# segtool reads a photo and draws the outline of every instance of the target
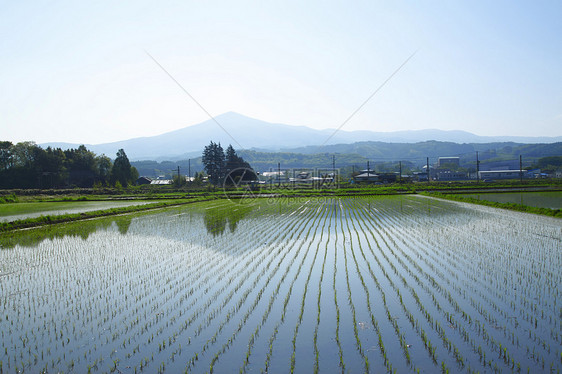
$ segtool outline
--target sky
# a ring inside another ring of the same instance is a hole
[[[562,1],[376,1],[144,1],[0,1],[0,140],[96,144],[160,134],[189,126],[230,111],[271,122],[307,126],[318,129],[341,127],[345,130],[391,131],[424,129],[465,130],[479,135],[562,136]]]

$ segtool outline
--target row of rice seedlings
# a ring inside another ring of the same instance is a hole
[[[256,274],[258,269],[268,257],[270,259],[265,266],[271,264],[279,253],[274,251],[263,251],[260,253],[254,254],[244,265],[241,269],[245,270],[242,272],[232,272],[230,268],[228,271],[231,275],[227,282],[210,297],[207,303],[203,305],[191,315],[187,322],[187,326],[192,324],[196,317],[203,313],[207,314],[205,320],[201,322],[194,332],[195,337],[200,335],[204,328],[208,326],[213,319],[222,309],[228,305],[233,297],[239,293],[239,292],[252,275]],[[234,285],[228,294],[219,298],[229,285]],[[209,312],[209,309],[213,302],[219,302],[218,306]],[[213,277],[213,283],[221,280]],[[238,279],[237,283],[233,282]],[[248,288],[248,293],[250,292]]]
[[[355,254],[354,246],[352,244],[351,249],[351,253],[355,266],[356,271],[366,296],[366,304],[372,325],[378,337],[379,349],[382,358],[384,358],[384,364],[388,370],[392,370],[392,366],[387,359],[386,352],[378,322],[373,313],[370,301],[370,293],[362,274],[359,263]],[[387,307],[386,303],[386,298],[381,286],[378,281],[372,270],[369,262],[365,261],[369,271],[377,287],[382,294],[382,299],[386,309]],[[354,220],[351,220],[352,226],[358,241],[358,247],[363,259],[366,259],[359,233],[355,225]],[[368,371],[368,359],[366,356],[366,371]],[[355,214],[355,208],[352,212],[354,218],[357,218]],[[348,232],[350,230],[348,224]],[[388,309],[387,310],[387,314],[389,314]]]
[[[456,348],[453,343],[452,347],[451,344],[447,339],[447,342],[446,342],[449,347],[449,351],[451,351],[451,346],[455,358],[459,364],[464,365],[464,361],[462,357],[458,352],[459,352],[457,348]],[[465,340],[468,339],[468,335],[467,331],[463,328],[464,338]],[[446,315],[448,320],[450,321],[449,315],[446,311],[445,313]],[[432,295],[432,297],[434,301],[436,300],[434,295]],[[453,326],[450,324],[454,329],[458,326]],[[406,270],[408,270],[407,266],[404,265]],[[437,287],[441,289],[443,288],[439,287]],[[451,299],[449,298],[449,301],[451,301]],[[450,297],[450,293],[449,292],[449,296]],[[455,304],[453,301],[453,305]],[[398,260],[400,261],[399,257]],[[410,274],[411,276],[411,271]],[[475,351],[475,346],[474,349]]]
[[[493,302],[491,302],[493,308],[494,306],[494,310],[499,313],[505,318],[509,321],[509,320],[513,320],[513,317],[509,317],[504,311],[504,313],[500,313],[496,308],[497,308]],[[508,335],[511,335],[511,340],[514,341],[515,339],[515,333],[511,331],[511,333],[507,328],[506,330],[505,326],[501,329],[504,330],[504,336],[507,332]],[[511,308],[515,307],[515,303],[512,301],[510,304]],[[515,326],[516,328],[519,324],[516,319],[515,322]],[[495,321],[494,324],[491,326],[495,326],[496,325]],[[473,303],[471,297],[471,303]],[[535,325],[535,329],[536,331],[536,327]],[[516,310],[514,309],[513,309],[514,311]],[[544,343],[543,346],[545,345]],[[505,354],[504,357],[506,356]]]
[[[418,279],[415,275],[416,274],[411,272],[406,265],[402,262],[402,265],[406,267],[405,268],[407,271],[409,275],[413,276],[416,281],[419,281],[419,277]],[[457,361],[457,362],[462,364],[462,359],[457,353],[457,349],[454,349],[454,354]],[[437,303],[436,307],[437,305],[438,310],[441,310],[440,306]],[[434,301],[436,300],[434,295],[432,293],[432,297]],[[433,280],[432,283],[435,287],[435,284]],[[398,260],[401,261],[399,257],[398,256]],[[449,348],[451,345],[448,343]],[[399,247],[397,249],[401,251]],[[423,286],[424,285],[420,283],[420,285],[422,285]],[[404,252],[401,253],[404,255]],[[426,291],[428,290],[426,287]]]
[[[69,297],[68,296],[70,295],[65,295],[65,296],[67,300],[67,307],[68,305],[68,301]],[[79,295],[75,295],[71,298],[73,299],[76,299]],[[113,310],[112,315],[112,317],[115,313]],[[107,291],[110,293],[111,291],[111,289]],[[126,300],[126,295],[125,298]],[[106,300],[107,302],[107,297]],[[29,331],[28,329],[27,331]],[[74,328],[73,329],[74,331]]]
[[[187,300],[186,295],[178,295],[179,291],[184,290],[188,288],[181,281],[182,275],[178,281],[177,273],[181,274],[186,272],[181,272],[181,267],[176,271],[175,267],[172,269],[168,269],[166,280],[167,288],[164,289],[168,295],[164,297],[162,301],[153,312],[157,312],[154,318],[154,325],[150,324],[146,324],[138,332],[138,336],[148,332],[149,327],[153,333],[143,345],[143,352],[149,346],[158,343],[158,352],[165,350],[168,342],[169,347],[176,338],[176,334],[170,335],[160,343],[157,337],[163,332],[170,329],[181,315],[183,310],[179,309],[179,316],[176,314],[178,306],[178,301],[163,309],[168,301],[172,299],[176,299]],[[133,349],[132,355],[140,349]],[[175,278],[174,285],[169,281]],[[160,274],[164,273],[164,271],[155,277],[162,278]],[[190,289],[192,295],[193,288]],[[154,332],[157,334],[155,339]],[[217,263],[220,263],[217,258]]]
[[[479,291],[484,289],[491,293],[493,299],[487,298],[490,304],[496,312],[501,314],[504,318],[506,313],[493,300],[500,300],[504,302],[507,307],[509,304],[506,293],[497,291],[505,288],[510,289],[510,285],[507,284],[507,278],[509,274],[503,274],[500,279],[499,273],[492,271],[493,267],[490,267],[483,277],[479,277],[475,280],[476,284],[484,279],[489,279],[493,282],[491,286],[486,285],[486,284],[482,287],[478,287]],[[514,257],[512,253],[507,257],[508,267],[509,265],[509,258]],[[486,261],[487,266],[493,265],[493,261]],[[464,252],[462,250],[459,255],[462,257]],[[510,251],[511,253],[513,249],[512,245]],[[520,289],[522,285],[518,285]],[[470,261],[468,261],[469,265],[470,267]],[[462,241],[466,243],[466,240]],[[514,278],[511,275],[510,278]],[[481,294],[485,297],[485,294]]]
[[[338,303],[337,299],[337,295],[336,278],[337,272],[338,236],[338,216],[337,213],[334,221],[335,225],[335,235],[334,256],[334,264],[332,284],[333,290],[334,302],[336,314],[336,321],[335,338],[337,345],[338,349],[339,361],[339,365],[342,373],[346,372],[345,371],[345,365],[343,357],[343,351],[339,335],[340,323],[340,312]],[[340,204],[340,215],[343,210]],[[342,202],[337,200],[335,201]]]
[[[545,254],[554,255],[551,251],[535,247],[542,245],[543,240],[538,241],[533,238],[537,235],[548,239],[553,237],[546,230],[545,234],[537,233],[544,230],[544,226],[539,226],[527,220],[518,219],[515,223],[518,227],[509,229],[517,236],[517,245],[503,246],[504,238],[495,234],[488,242],[499,250],[493,252],[508,252],[508,256],[487,256],[492,261],[486,261],[483,265],[487,267],[479,281],[488,279],[492,284],[487,288],[494,295],[493,297],[508,303],[506,298],[508,294],[498,291],[505,288],[509,289],[512,284],[515,290],[522,291],[525,295],[540,299],[537,303],[541,305],[540,298],[543,290],[533,289],[534,285],[544,284],[546,293],[551,298],[551,292],[560,279],[560,275],[556,276],[557,272],[553,271],[552,264],[560,262],[560,257],[545,259]],[[497,258],[511,267],[518,262],[524,269],[516,269],[517,272],[500,274],[494,270],[498,266],[494,263]],[[490,219],[494,219],[494,226],[504,223],[504,219],[499,220],[488,214],[486,221],[486,226],[479,225],[487,230],[490,225]],[[523,287],[520,280],[523,273],[527,274],[526,278],[531,287]],[[483,220],[479,219],[473,224],[475,231],[483,231],[478,226]],[[538,259],[529,255],[531,252],[543,257]],[[513,284],[516,275],[518,275],[518,284]],[[551,240],[550,248],[556,244]],[[529,266],[536,269],[527,271]],[[521,251],[524,248],[529,248],[525,252]],[[513,237],[509,237],[509,241],[513,241]],[[546,274],[545,280],[540,279]],[[517,253],[512,252],[517,249]],[[532,232],[528,227],[531,226]],[[550,265],[550,269],[546,266]]]
[[[506,354],[504,353],[503,356],[505,362],[506,357],[509,358],[509,353]],[[513,364],[513,360],[511,360],[511,363],[513,367],[514,362]],[[504,351],[505,353],[505,348],[504,346]]]
[[[474,351],[476,351],[475,341],[471,339],[469,334],[465,327],[456,322],[450,313],[445,310],[439,303],[436,296],[430,287],[421,281],[420,277],[410,269],[401,261],[403,266],[406,271],[426,293],[432,300],[436,310],[441,312],[446,319],[452,329],[456,329],[461,334],[464,341],[469,342],[472,346]],[[440,290],[444,289],[435,280],[432,276],[428,274],[407,254],[399,248],[398,249],[401,253],[417,271],[420,274],[427,279],[431,279],[432,288]],[[448,300],[455,310],[458,313],[462,315],[465,321],[471,323],[471,319],[467,312],[461,309],[456,300],[451,298],[449,293],[447,293],[449,297]],[[423,314],[428,318],[430,318],[430,316],[421,302],[420,298],[415,290],[412,286],[408,285],[411,293]],[[464,360],[458,352],[458,350],[454,344],[447,343],[448,346],[453,349],[455,358],[460,365],[464,367]],[[407,284],[407,282],[402,275],[403,284]]]
[[[519,316],[521,319],[515,319],[515,324],[517,325],[521,324],[524,329],[529,331],[529,335],[531,336],[531,331],[533,336],[533,341],[544,350],[546,350],[546,354],[551,354],[550,349],[550,345],[545,341],[549,338],[544,333],[545,329],[543,330],[545,324],[551,324],[550,331],[552,332],[556,324],[556,316],[558,313],[556,309],[552,310],[549,318],[547,320],[548,313],[544,313],[545,309],[542,309],[540,315],[538,312],[537,304],[532,305],[532,310],[525,309],[529,305],[524,296],[520,299],[521,310],[519,308]],[[551,256],[551,260],[547,263],[554,264],[559,263],[559,256]],[[511,300],[509,307],[515,312],[516,303]],[[534,353],[532,358],[538,363],[542,362],[542,358],[539,362],[539,357]],[[526,288],[520,284],[516,284],[514,289],[520,290]],[[534,291],[538,294],[545,293],[541,288]],[[514,320],[513,317],[509,317],[504,314],[501,315],[508,320]],[[545,289],[548,290],[548,294],[552,294],[549,287]],[[535,335],[540,340],[536,343]],[[539,334],[543,335],[544,339],[537,335]],[[527,271],[524,268],[520,273]],[[553,358],[557,361],[557,358],[552,356],[551,361]],[[508,290],[512,285],[507,285]],[[508,335],[510,332],[508,329],[507,331]],[[540,282],[539,278],[536,282]],[[539,323],[537,327],[537,319]],[[556,300],[552,303],[555,304]],[[517,296],[515,293],[515,299]],[[548,304],[544,304],[545,307]]]
[[[290,267],[287,267],[286,271],[281,278],[277,284],[275,289],[270,297],[269,303],[264,313],[260,322],[256,327],[253,333],[250,337],[248,345],[248,349],[246,353],[246,357],[240,369],[240,372],[245,372],[249,363],[249,359],[251,355],[255,342],[256,338],[259,336],[259,332],[266,322],[273,307],[273,305],[279,293],[281,286],[289,272]],[[313,227],[315,228],[314,235],[315,237],[318,226],[314,224],[316,220],[315,218],[312,225],[310,226],[306,237],[308,237],[308,234]],[[270,350],[272,350],[273,343],[275,339],[270,338],[269,343]],[[276,336],[278,329],[279,325],[277,325],[274,330],[274,335]],[[302,264],[300,265],[304,264],[304,260],[306,259],[306,255],[304,255]],[[316,215],[321,221],[322,217],[321,215]],[[297,280],[295,276],[293,283]],[[298,277],[299,272],[296,272]]]
[[[387,301],[386,292],[374,273],[362,247],[363,246],[359,246],[363,259],[367,265],[371,278],[374,282],[382,296],[383,305],[387,319],[398,339],[404,358],[410,363],[408,360],[409,356],[408,347],[406,343],[397,321],[397,317],[391,314]],[[368,230],[366,227],[361,230],[371,253],[381,271],[392,289],[397,290],[397,288],[387,272],[385,267],[374,253],[373,249],[367,235]],[[386,366],[387,370],[392,372],[394,369],[391,360],[387,357],[391,350],[389,350],[385,347],[383,338],[379,332],[378,336],[379,340],[379,347],[384,360],[384,365]],[[372,314],[371,315],[373,326],[378,330],[378,324]],[[379,243],[375,240],[375,245],[380,249]],[[359,267],[358,262],[355,267]]]
[[[314,364],[313,369],[315,374],[319,373],[319,360],[318,337],[318,331],[320,323],[321,317],[321,304],[322,288],[322,284],[324,277],[326,260],[328,255],[329,235],[324,249],[324,254],[322,262],[321,271],[318,283],[317,300],[317,315],[313,338],[314,352]],[[325,226],[323,226],[321,233],[321,239],[318,246],[322,240],[325,230]],[[332,226],[331,225],[332,219],[332,215],[329,215],[328,227]],[[324,225],[326,222],[324,220]]]
[[[453,355],[457,363],[461,368],[465,366],[465,360],[461,352],[454,342],[447,338],[440,323],[433,319],[422,303],[414,288],[408,282],[403,275],[399,275],[403,283],[408,288],[420,310],[430,324],[430,325],[435,326],[444,344]],[[452,323],[453,320],[449,313],[444,310],[436,301],[436,297],[428,286],[422,282],[415,272],[410,269],[399,256],[395,256],[408,275],[413,278],[416,282],[433,300],[437,311],[441,311],[448,321],[450,326],[461,331],[460,327],[456,322],[454,327]],[[400,246],[396,248],[402,256],[408,259],[410,263],[418,272],[427,277],[429,275],[403,251]],[[467,330],[462,327],[462,335],[464,341],[474,343],[470,338]],[[413,315],[409,315],[409,319],[413,326],[417,326],[418,322]],[[432,280],[432,287],[442,288]],[[455,310],[459,311],[457,304]],[[473,344],[473,349],[476,350],[476,348]]]
[[[226,339],[222,346],[210,361],[209,368],[210,372],[214,370],[214,366],[218,359],[234,342],[237,336],[242,329],[261,298],[264,291],[283,263],[285,258],[291,251],[289,246],[283,256],[277,263],[276,267],[268,272],[268,277],[263,285],[257,293],[253,303],[248,307],[247,311],[241,318],[237,328],[232,333],[230,338]],[[202,347],[199,353],[203,354],[217,341],[218,335],[234,316],[242,307],[251,290],[257,286],[260,275],[253,284],[249,286],[239,299],[238,303],[227,313],[226,319],[222,321],[212,337],[211,336]],[[289,242],[295,244],[299,241],[302,231],[297,229],[288,231],[290,235]],[[194,369],[197,357],[197,352],[188,362],[186,369],[188,372]],[[286,269],[287,274],[292,266],[291,265],[299,255],[304,242],[302,242]],[[296,231],[299,234],[293,242],[292,237]],[[305,226],[304,220],[298,226]],[[285,236],[279,240],[285,242]],[[265,266],[264,271],[269,269],[269,266]]]
[[[398,287],[387,272],[384,272],[385,276],[394,290],[399,301],[399,304],[409,321],[413,330],[420,334],[421,339],[424,343],[426,349],[434,364],[437,364],[437,357],[435,347],[431,342],[425,330],[419,324],[416,326],[412,314],[408,309],[403,299],[403,296]],[[386,249],[392,254],[393,258],[396,258],[391,245],[386,241],[390,239],[383,223],[379,223],[372,226],[378,237],[383,243]],[[374,233],[369,231],[374,241],[379,252],[393,271],[395,277],[400,280],[400,273],[389,256],[385,252],[379,243]],[[401,346],[408,364],[410,364],[409,346],[412,344],[406,344],[403,334],[400,334],[399,327],[395,318],[390,319],[390,315],[388,315],[389,319],[393,325],[400,340]],[[360,218],[366,218],[371,212],[364,210],[359,211]],[[431,322],[428,326],[435,331],[435,326]],[[373,254],[381,266],[384,267],[379,261],[373,251]],[[386,233],[383,236],[379,229]]]
[[[540,356],[551,354],[550,345],[547,341],[548,338],[544,339],[538,334],[544,334],[541,329],[537,329],[537,321],[545,322],[554,325],[550,327],[550,336],[556,338],[557,334],[552,334],[552,331],[555,331],[556,317],[552,318],[554,313],[550,315],[548,320],[543,308],[540,315],[532,315],[538,311],[527,311],[519,309],[518,312],[519,316],[512,314],[516,314],[516,303],[511,299],[508,309],[512,312],[505,311],[499,308],[493,300],[479,292],[476,293],[487,303],[492,306],[493,313],[501,315],[505,321],[502,327],[495,321],[491,322],[491,326],[498,330],[496,334],[503,331],[503,335],[511,340],[514,345],[516,339],[519,346],[519,339],[516,335],[516,328],[523,329],[529,332],[529,338],[533,337],[533,341],[542,349],[543,353],[532,353],[531,358],[538,364],[544,362],[544,357]],[[482,307],[479,301],[475,301],[471,296],[470,302],[474,306],[486,317],[491,314],[484,308]],[[509,357],[509,353],[503,355],[504,359]],[[498,345],[492,336],[490,340]],[[530,350],[527,345],[527,355]],[[539,323],[540,326],[545,324]]]
[[[227,296],[222,298],[222,307],[224,308],[233,296],[237,294],[241,289],[244,282],[248,280],[250,274],[254,273],[256,268],[249,268],[250,263],[257,257],[255,253],[250,260],[241,268],[246,270],[244,273],[232,272],[232,280],[235,277],[240,279]],[[273,251],[258,251],[257,254],[263,258],[270,257],[269,261],[265,266],[265,268],[269,267],[273,261],[276,261],[284,248],[283,246],[278,246],[277,250]],[[236,305],[226,314],[226,318],[230,320],[242,305],[242,303],[239,299]],[[182,324],[182,329],[187,328],[193,321],[193,316]],[[292,222],[292,226],[288,228],[291,230],[294,225]],[[275,248],[271,244],[268,248]],[[198,358],[197,352],[194,357]],[[246,298],[249,293],[249,291],[247,291]],[[226,283],[231,284],[230,280]],[[216,316],[216,313],[212,314]],[[275,241],[276,237],[273,238]]]
[[[353,240],[349,224],[351,217],[347,213],[345,222],[346,224],[345,231],[343,231],[343,245],[344,259],[346,274],[346,280],[348,295],[348,301],[351,311],[352,315],[354,335],[357,348],[364,362],[364,368],[365,372],[369,373],[369,361],[362,346],[358,328],[359,324],[357,320],[356,315],[355,307],[353,301],[352,291],[349,280],[348,262],[347,258],[346,237],[345,232],[349,233],[350,242],[350,251],[355,261],[355,254],[353,250]],[[353,212],[353,209],[347,208],[347,211],[352,210]],[[409,354],[407,357],[409,364]],[[345,202],[351,202],[349,199]],[[358,274],[359,276],[359,270],[357,270]]]
[[[446,293],[449,301],[454,308],[455,306],[455,311],[459,313],[459,315],[462,311],[462,315],[464,319],[469,320],[469,318],[467,318],[467,313],[461,310],[459,310],[458,304],[455,299],[451,299],[450,293],[448,290]],[[451,321],[455,321],[450,317],[448,312],[445,312],[446,317],[449,322],[449,326],[454,329],[458,328],[459,326],[455,323],[455,327],[451,322]],[[468,340],[468,335],[467,331],[466,331],[463,326],[462,330],[459,328],[459,331],[462,331],[462,335],[465,340]],[[473,348],[476,352],[476,346],[475,348],[474,343],[471,339],[471,345],[473,345]],[[434,295],[432,295],[435,304],[435,300],[436,300]],[[436,284],[434,280],[432,280],[432,284]],[[440,287],[437,289],[441,290],[444,289]],[[440,307],[438,304],[435,306]],[[457,354],[456,357],[458,358]],[[403,253],[406,256],[405,254]]]
[[[382,256],[391,267],[392,268],[394,266],[384,252],[381,247],[377,239],[371,231],[365,226],[369,221],[366,212],[362,209],[357,209],[358,211],[356,216],[358,224],[366,239],[371,253],[374,257],[379,267],[383,268],[385,267],[380,261],[374,252],[367,237],[367,232],[369,232]],[[396,318],[393,317],[388,309],[386,312],[389,321],[392,325],[399,340],[403,353],[408,365],[412,367],[413,370],[419,370],[411,361],[409,350],[413,344],[406,343],[405,335],[401,333]],[[419,323],[413,323],[412,325],[412,329],[422,336],[420,337],[424,344],[433,363],[437,365],[437,358],[435,349],[424,330]],[[399,304],[408,319],[412,323],[412,314],[407,308],[403,300],[402,295],[399,289],[386,271],[382,271],[391,287],[395,292],[398,298]],[[378,230],[375,225],[373,227],[374,231]],[[384,237],[379,236],[384,241]],[[368,221],[364,221],[366,217]],[[386,246],[388,243],[384,242]],[[394,268],[396,274],[396,268]]]
[[[188,328],[193,321],[193,319],[189,319],[180,324],[179,328],[174,334],[174,336],[178,335],[183,332],[185,334],[184,330]],[[235,266],[234,269],[228,269],[234,272],[228,282],[223,282],[229,285],[233,283],[234,275],[243,277],[242,273],[237,273],[235,269],[240,266]],[[224,290],[224,285],[216,292],[213,297],[220,295],[222,290]],[[274,257],[276,252],[270,254],[267,252],[262,252]],[[188,344],[191,344],[191,337],[188,338]],[[249,239],[244,242],[251,242]],[[246,266],[243,266],[242,269],[245,269]],[[176,352],[178,349],[176,343]],[[258,260],[259,263],[263,260]],[[268,230],[264,230],[264,234],[265,232]],[[248,252],[249,255],[252,252]],[[249,266],[249,263],[245,264]],[[217,313],[211,313],[214,315]],[[163,344],[164,348],[165,350],[165,346]],[[262,227],[264,226],[260,226],[260,228]],[[254,258],[252,261],[256,259]],[[224,299],[223,302],[224,305]],[[173,362],[173,356],[172,359]],[[180,315],[181,317],[181,312]]]
[[[321,234],[320,240],[318,241],[306,280],[304,284],[304,289],[301,301],[301,307],[296,326],[295,325],[292,341],[292,351],[290,363],[290,372],[293,373],[295,369],[296,342],[300,326],[302,322],[303,316],[305,309],[305,305],[308,288],[313,270],[314,270],[320,246],[322,239],[327,217],[326,209],[322,212],[318,209],[315,214],[316,217],[320,217],[320,221],[324,221],[320,230]],[[315,240],[319,225],[315,225],[314,233],[310,241],[310,246]],[[299,268],[293,281],[296,282],[298,274],[300,273],[300,266]],[[307,232],[306,240],[309,241],[309,236]],[[301,265],[301,267],[304,263],[304,257]]]
[[[173,342],[174,342],[178,332],[176,331],[172,336],[168,338],[169,343],[168,345],[170,348]],[[175,317],[172,317],[171,322],[169,317],[167,320],[165,328],[168,329],[171,324],[172,325],[174,321],[175,323]],[[159,347],[158,351],[162,350],[163,352],[166,348],[166,345],[164,340],[162,343],[158,343]],[[153,337],[150,337],[148,343],[153,342]],[[176,349],[172,354],[172,358],[174,357],[174,353],[178,351],[177,347]],[[157,333],[158,334],[163,330],[159,329],[158,328]],[[209,290],[208,286],[205,290],[205,292],[209,291]],[[181,309],[180,311],[180,318],[181,316]],[[170,325],[168,324],[168,320],[169,322],[170,320]],[[171,313],[167,313],[168,316]],[[145,345],[147,345],[146,342]]]
[[[113,317],[116,317],[115,312],[116,311],[112,311],[110,315]],[[113,337],[112,340],[115,340],[115,337],[116,333],[114,332],[112,332]],[[79,297],[79,295],[75,295],[73,298],[75,299]],[[106,297],[105,300],[107,305],[107,301],[110,300]],[[109,288],[108,293],[111,293],[111,289],[110,290]],[[125,296],[125,300],[127,297],[128,296]],[[69,296],[67,295],[66,295],[67,297]],[[104,313],[105,315],[105,310]],[[105,316],[104,319],[106,318]],[[111,295],[110,297],[112,297]],[[107,314],[109,314],[108,312]],[[138,317],[137,318],[138,320]]]
[[[277,285],[273,294],[270,298],[270,302],[266,310],[266,314],[262,315],[261,324],[257,325],[260,327],[266,322],[273,305],[282,284],[292,268],[293,263],[298,257],[302,248],[306,242],[302,240],[295,255],[291,260]],[[297,278],[310,250],[310,245],[309,245],[296,272],[284,302],[284,310],[281,316],[281,321],[284,321],[285,312],[291,295],[293,286],[297,279]],[[312,225],[308,224],[312,214],[312,211],[305,219],[300,221],[304,224],[303,230],[300,231],[295,243],[299,242],[301,235],[308,225],[308,231],[303,235],[306,239],[308,237],[312,228],[318,226],[314,225],[318,218],[316,215],[312,221]],[[249,359],[253,345],[257,336],[254,329],[254,333],[250,335],[249,341],[250,339],[249,349],[246,353],[246,357],[243,363],[243,368],[240,370],[245,370],[244,364],[245,365],[249,364]],[[216,362],[221,354],[225,353],[226,349],[231,345],[234,340],[232,339],[231,343],[224,346],[222,350],[215,355],[211,364],[212,366]],[[252,307],[248,311],[248,315],[254,311],[258,305],[259,299],[257,299]],[[275,329],[277,331],[280,324],[278,324]],[[267,287],[267,283],[263,288],[264,291]],[[241,331],[239,330],[234,333],[237,334]],[[282,261],[278,262],[280,267]],[[272,339],[270,344],[274,344]],[[266,282],[269,283],[270,279]]]

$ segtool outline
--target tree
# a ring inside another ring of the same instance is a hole
[[[36,153],[36,148],[40,148],[34,143],[36,142],[27,141],[25,142],[21,142],[12,147],[12,154],[14,157],[14,166],[19,167],[24,167],[29,168],[33,166],[35,159]]]
[[[185,177],[180,175],[174,175],[172,179],[172,183],[174,187],[179,188],[186,186],[187,182]]]
[[[226,152],[225,163],[225,177],[228,176],[225,180],[225,184],[231,184],[238,183],[242,180],[252,180],[256,178],[256,173],[252,169],[249,163],[248,163],[241,157],[237,155],[232,145],[229,145]]]
[[[119,150],[116,154],[116,158],[113,164],[111,171],[111,181],[114,185],[118,181],[122,186],[126,186],[133,183],[136,178],[134,177],[137,176],[138,178],[138,173],[135,168],[131,167],[131,165],[125,152],[123,149],[119,149]]]
[[[225,164],[225,157],[223,149],[219,142],[218,144],[211,141],[209,145],[205,147],[203,153],[202,158],[202,162],[207,173],[209,177],[209,181],[216,186],[222,180],[224,176]]]
[[[97,181],[103,184],[107,184],[111,178],[112,162],[110,158],[104,154],[103,155],[96,157],[97,171],[98,171],[97,176]]]
[[[96,155],[91,151],[87,149],[84,145],[80,145],[77,149],[71,149],[64,152],[67,160],[67,166],[69,173],[69,181],[71,185],[82,187],[91,187],[95,180],[97,172]]]
[[[36,167],[39,175],[39,188],[54,188],[61,187],[67,184],[68,180],[68,175],[66,165],[68,163],[64,152],[59,148],[54,149],[49,147],[43,152],[38,153],[37,158],[35,161],[37,165]]]
[[[12,166],[13,158],[13,144],[9,141],[0,141],[0,170],[5,170],[11,167]]]

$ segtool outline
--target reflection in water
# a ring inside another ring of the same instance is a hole
[[[20,230],[4,233],[0,235],[0,249],[5,248],[12,248],[18,245],[28,247],[36,246],[43,241],[48,239],[52,240],[58,238],[63,238],[67,236],[71,236],[78,237],[85,240],[93,233],[99,230],[108,229],[115,222],[120,233],[124,235],[128,232],[131,222],[133,216],[127,215],[104,219],[99,219],[80,221],[46,226],[28,230]]]
[[[131,224],[132,219],[129,215],[129,217],[124,216],[116,219],[115,220],[119,232],[124,235],[127,234],[128,231]]]
[[[234,233],[239,221],[245,217],[253,208],[249,206],[238,206],[232,210],[230,205],[229,207],[223,207],[207,209],[204,214],[203,219],[207,232],[215,236],[223,234],[228,223],[229,232]]]

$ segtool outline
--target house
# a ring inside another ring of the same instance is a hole
[[[151,184],[152,180],[152,179],[148,177],[142,176],[143,177],[139,177],[136,181],[136,185],[146,185]]]
[[[380,173],[379,176],[379,182],[386,183],[394,183],[397,181],[398,173]]]
[[[364,169],[366,170],[361,170],[360,174],[356,175],[353,179],[357,182],[379,182],[379,175],[375,173],[374,172],[373,170],[369,169]]]

